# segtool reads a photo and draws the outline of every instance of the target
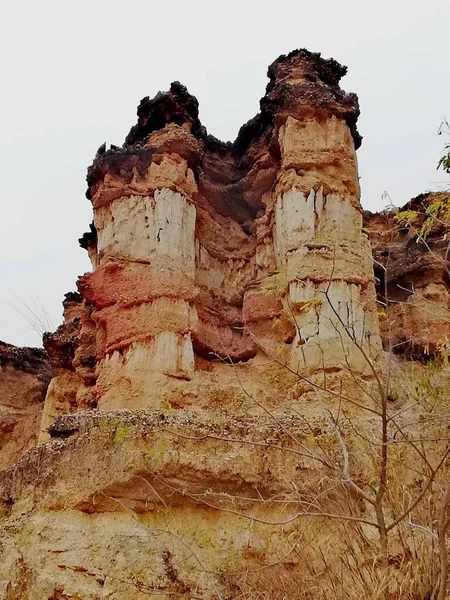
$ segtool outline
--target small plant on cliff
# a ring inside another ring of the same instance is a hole
[[[422,216],[422,224],[417,229],[417,238],[426,241],[434,226],[440,223],[444,225],[449,224],[450,206],[450,197],[445,197],[436,200],[425,207],[423,211],[413,210],[409,210],[401,211],[396,214],[395,219],[402,225],[411,226],[415,226]]]
[[[450,144],[446,144],[444,150],[444,155],[440,158],[437,169],[442,168],[446,173],[450,173]],[[450,135],[450,126],[446,118],[444,118],[440,126],[438,131],[438,135]]]
[[[11,290],[7,288],[0,286],[0,289],[8,293],[9,296],[13,298],[13,300],[2,301],[4,303],[16,312],[27,322],[29,326],[39,337],[41,339],[43,334],[49,331],[53,331],[55,329],[48,312],[43,304],[34,293],[29,293],[28,298],[22,297]]]
[[[261,290],[265,293],[277,293],[284,292],[287,282],[285,271],[281,270],[277,273],[266,277],[261,281]]]

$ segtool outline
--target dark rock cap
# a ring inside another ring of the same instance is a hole
[[[91,188],[109,172],[130,180],[134,169],[144,174],[156,150],[145,145],[149,135],[172,123],[178,126],[187,126],[191,136],[200,142],[206,151],[232,156],[235,161],[240,161],[250,146],[273,128],[283,123],[287,116],[301,117],[307,114],[334,115],[346,122],[352,134],[356,148],[360,147],[362,139],[355,126],[360,113],[357,95],[340,90],[339,83],[347,71],[347,67],[341,65],[333,59],[323,59],[319,53],[312,53],[304,48],[279,57],[268,68],[269,81],[265,95],[260,102],[260,111],[257,115],[242,126],[234,143],[222,142],[209,134],[199,119],[199,103],[180,82],[173,82],[168,92],[159,92],[154,98],[144,97],[137,108],[138,123],[131,128],[122,147],[112,146],[107,150],[105,144],[100,147],[87,174],[88,190],[86,196],[91,199]],[[86,244],[88,240],[81,239],[80,243]]]

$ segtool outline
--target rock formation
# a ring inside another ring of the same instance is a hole
[[[377,289],[381,312],[380,324],[385,347],[391,344],[394,352],[418,359],[426,359],[435,354],[448,358],[450,351],[450,206],[448,193],[427,193],[414,198],[398,211],[385,211],[379,214],[365,213],[364,220],[372,246],[375,272],[378,279]]]
[[[340,572],[351,546],[339,522],[325,518],[344,509],[370,549],[374,545],[372,505],[347,485],[350,480],[369,496],[378,484],[380,388],[398,417],[388,443],[419,422],[421,435],[432,440],[435,457],[443,448],[442,419],[430,419],[431,408],[407,384],[415,369],[401,366],[387,378],[378,317],[385,346],[403,347],[408,337],[412,357],[440,349],[446,338],[448,292],[446,234],[434,223],[425,246],[400,214],[366,215],[363,229],[355,151],[362,141],[355,126],[359,112],[357,97],[339,89],[345,67],[302,49],[277,59],[268,69],[269,83],[258,115],[242,127],[234,143],[224,143],[207,134],[198,117],[198,103],[179,82],[138,105],[138,121],[121,147],[100,147],[87,175],[87,195],[93,206],[93,222],[79,242],[89,253],[93,270],[78,280],[78,292],[65,295],[63,325],[44,337],[45,352],[0,347],[1,388],[9,398],[17,392],[13,407],[34,406],[21,421],[4,419],[7,444],[0,451],[0,482],[0,598],[15,600],[190,598],[206,600],[333,597],[336,582],[322,579],[327,572]],[[419,472],[431,466],[402,448],[388,473],[388,481],[398,481],[398,504],[386,514],[400,514],[416,489],[427,489]],[[402,593],[411,558],[397,559],[408,546],[408,532],[403,532],[391,556]],[[349,599],[363,598],[372,587],[344,579]],[[351,554],[359,572],[371,578],[379,563]],[[421,309],[425,300],[441,306],[431,321]],[[432,385],[433,403],[440,403],[442,383]],[[375,271],[367,232],[374,246]],[[426,213],[413,226],[423,226]]]
[[[225,144],[208,135],[198,119],[198,103],[180,83],[173,83],[169,92],[143,99],[138,108],[138,122],[130,132],[122,148],[100,149],[88,173],[88,193],[94,207],[94,225],[82,241],[90,253],[94,271],[80,279],[79,291],[91,308],[97,331],[97,379],[95,394],[99,408],[161,406],[161,388],[177,387],[177,381],[201,381],[203,372],[212,370],[214,361],[240,362],[277,352],[295,371],[340,366],[344,363],[361,370],[361,355],[341,333],[348,326],[373,356],[380,350],[370,249],[362,228],[355,148],[361,141],[355,125],[359,110],[356,96],[341,91],[337,83],[347,70],[334,62],[303,51],[279,58],[269,69],[269,84],[258,115],[242,128],[234,144]]]
[[[37,444],[38,432],[47,388],[51,378],[51,370],[47,355],[43,350],[32,348],[17,348],[11,345],[0,342],[0,470],[16,463],[23,453]]]
[[[46,333],[43,337],[44,346],[49,358],[53,375],[46,395],[45,408],[43,412],[40,427],[39,442],[47,441],[48,437],[47,430],[57,416],[84,409],[95,408],[97,404],[93,395],[93,387],[96,380],[95,325],[90,316],[90,310],[78,293],[67,293],[63,302],[64,312],[64,322],[55,333]]]

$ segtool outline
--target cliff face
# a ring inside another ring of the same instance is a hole
[[[386,348],[391,344],[395,353],[422,360],[436,354],[448,359],[450,348],[450,257],[449,251],[450,227],[450,206],[448,193],[427,193],[414,198],[398,211],[386,211],[379,214],[364,213],[364,222],[372,246],[379,304],[382,309],[380,315],[381,334]]]
[[[361,142],[355,126],[359,110],[356,96],[341,91],[338,84],[346,68],[303,50],[276,60],[268,71],[270,81],[258,115],[242,128],[234,144],[225,144],[208,135],[198,119],[198,103],[179,82],[153,99],[144,98],[138,108],[138,120],[121,148],[100,149],[88,173],[88,195],[94,207],[94,225],[82,240],[92,259],[93,272],[80,279],[78,286],[83,299],[92,307],[92,318],[96,325],[97,379],[94,394],[100,408],[161,406],[161,386],[171,394],[191,380],[193,388],[220,362],[257,361],[274,352],[293,368],[340,367],[345,359],[357,370],[362,368],[360,358],[341,333],[350,324],[372,356],[379,352],[380,344],[374,298],[374,283],[368,240],[363,236],[355,148]],[[325,294],[337,310],[330,310]]]
[[[63,303],[64,309],[64,322],[55,333],[46,333],[43,337],[44,346],[49,358],[52,369],[53,376],[47,391],[45,405],[40,424],[39,443],[46,441],[49,436],[47,430],[57,416],[96,407],[97,403],[93,395],[93,389],[96,379],[95,370],[96,366],[95,343],[95,325],[90,316],[91,310],[78,293],[67,293]]]
[[[51,369],[47,355],[43,350],[31,348],[18,348],[0,341],[0,470],[16,463],[23,454],[37,444],[39,425],[44,405],[47,388],[51,378]]]
[[[446,445],[443,421],[446,383],[429,377],[420,365],[385,360],[382,343],[408,355],[421,358],[444,347],[448,321],[447,235],[435,218],[423,242],[416,243],[429,215],[366,214],[363,228],[355,150],[362,141],[355,126],[359,111],[357,97],[338,88],[347,68],[302,49],[277,59],[268,69],[269,83],[258,115],[241,128],[235,143],[222,143],[208,134],[198,119],[198,103],[180,83],[139,104],[137,122],[121,147],[99,148],[86,180],[95,218],[80,242],[91,258],[92,271],[78,280],[78,292],[65,295],[63,326],[43,337],[46,351],[39,354],[47,379],[36,366],[19,393],[22,402],[39,374],[41,401],[26,441],[9,453],[5,467],[40,440],[18,463],[0,473],[0,596],[7,599],[192,598],[211,600],[241,598],[373,598],[372,592],[387,576],[378,570],[376,515],[368,499],[379,484],[379,457],[387,446],[396,459],[385,470],[390,485],[385,518],[400,514],[417,490],[427,489],[423,475]],[[393,570],[392,597],[425,598],[427,590],[404,596],[412,562],[423,558],[427,574],[434,555],[417,555],[428,545],[403,528],[390,542]],[[434,497],[423,494],[429,511],[414,513],[424,532],[435,526]],[[388,398],[389,429],[380,443],[380,389]],[[390,446],[408,435],[424,438],[417,456],[412,445]],[[348,577],[347,555],[355,562],[359,580]],[[431,301],[440,307],[432,315],[423,308]],[[41,410],[51,366],[52,378]],[[395,365],[386,377],[386,361]],[[374,248],[375,273],[368,235]]]

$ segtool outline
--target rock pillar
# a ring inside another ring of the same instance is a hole
[[[379,335],[371,252],[367,237],[363,232],[355,145],[361,141],[354,127],[359,110],[355,96],[341,91],[337,84],[345,70],[337,64],[333,65],[333,72],[326,72],[322,63],[314,65],[308,56],[300,54],[294,57],[284,57],[272,65],[273,88],[267,100],[278,103],[278,118],[284,117],[278,131],[281,162],[274,193],[275,214],[274,225],[274,247],[279,274],[285,282],[286,295],[283,299],[284,311],[296,328],[290,354],[290,367],[297,370],[340,367],[361,370],[368,368],[368,360],[374,358],[381,348]]]
[[[92,315],[97,329],[97,372],[96,393],[99,408],[161,406],[180,380],[190,380],[215,368],[214,362],[262,364],[275,353],[295,371],[346,367],[360,371],[380,350],[373,272],[369,244],[363,231],[355,150],[361,140],[355,126],[359,111],[356,95],[342,91],[338,85],[347,68],[302,49],[277,59],[268,69],[270,81],[258,115],[242,127],[234,143],[224,143],[208,135],[198,118],[198,102],[178,82],[152,99],[144,98],[138,108],[138,123],[131,130],[122,147],[101,148],[88,172],[88,194],[94,208],[94,225],[82,240],[90,253],[95,272],[83,277],[78,285],[85,301],[94,307]]]
[[[189,197],[196,183],[186,161],[179,153],[160,152],[156,156],[150,140],[143,151],[148,163],[144,168],[135,166],[137,150],[119,155],[123,165],[115,172],[106,174],[101,184],[93,193],[94,223],[97,234],[96,270],[82,278],[78,284],[84,295],[95,307],[93,317],[97,325],[97,354],[98,358],[96,391],[100,408],[115,408],[119,406],[150,407],[162,377],[169,376],[181,379],[190,379],[194,369],[194,357],[191,333],[197,321],[197,314],[192,302],[195,296],[195,235],[196,209]],[[171,138],[184,135],[176,127]],[[108,169],[114,169],[109,156]],[[125,175],[124,163],[130,172]],[[166,131],[166,141],[172,134]]]

